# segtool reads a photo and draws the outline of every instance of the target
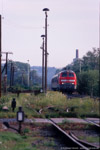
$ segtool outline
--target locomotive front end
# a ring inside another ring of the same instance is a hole
[[[66,72],[62,72],[60,75],[59,83],[60,85],[60,91],[72,92],[76,90],[76,76],[74,72],[72,71],[64,71]]]

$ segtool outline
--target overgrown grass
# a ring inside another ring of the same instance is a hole
[[[23,133],[21,136],[20,134],[7,131],[1,132],[0,135],[0,150],[35,150],[42,149],[40,150],[48,149],[52,150],[56,149],[53,147],[57,146],[57,143],[55,143],[55,139],[52,137],[46,137],[40,132],[44,130],[44,125],[42,124],[35,125],[35,124],[31,126],[28,123],[25,128],[23,129]],[[50,126],[46,125],[45,124],[45,128]]]
[[[40,94],[36,96],[33,94],[20,94],[19,98],[18,96],[14,94],[10,94],[6,96],[3,96],[0,100],[1,103],[0,108],[0,118],[11,118],[16,117],[16,112],[18,111],[18,107],[21,106],[22,106],[25,113],[25,117],[31,118],[32,117],[48,118],[51,117],[89,117],[99,117],[99,101],[97,100],[94,101],[94,99],[88,97],[84,98],[79,98],[67,99],[65,95],[61,93],[57,92],[53,92],[51,91],[46,94]],[[11,104],[12,98],[16,98],[17,106],[14,113],[11,109]],[[3,106],[7,106],[9,110],[8,112],[4,112],[2,109]],[[42,109],[41,114],[39,114],[39,110]]]
[[[18,149],[22,150],[25,150],[28,146],[29,144],[26,142],[24,141],[28,139],[25,139],[25,136],[22,136],[18,134],[9,132],[1,132],[0,135],[0,139],[1,143],[0,146],[0,150],[7,150],[5,149],[9,150],[13,149],[14,150],[20,150]]]
[[[100,141],[99,136],[94,137],[90,135],[91,136],[79,136],[77,137],[81,140],[82,140],[86,139],[84,140],[90,143],[97,143],[97,140],[99,144],[99,139]]]

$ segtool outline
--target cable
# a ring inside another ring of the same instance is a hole
[[[16,28],[27,29],[33,30],[34,29],[40,29],[44,27],[37,27],[29,26],[25,26],[12,22],[8,19],[7,19],[2,20],[6,23],[3,25],[7,25],[7,24],[12,26]]]

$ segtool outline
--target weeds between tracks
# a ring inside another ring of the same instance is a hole
[[[99,101],[97,100],[95,100],[89,97],[79,98],[66,99],[66,96],[63,94],[58,92],[49,91],[46,95],[44,94],[43,93],[35,96],[34,94],[24,93],[26,94],[20,94],[20,96],[18,97],[14,94],[9,94],[5,96],[1,96],[3,97],[0,99],[1,106],[0,104],[0,118],[12,118],[16,117],[16,112],[18,111],[18,107],[21,106],[22,106],[25,113],[25,117],[32,118],[30,117],[43,118],[48,118],[55,117],[53,118],[60,117],[95,117],[99,117]],[[17,106],[14,113],[11,109],[11,104],[12,98],[16,98]],[[7,106],[8,108],[8,112],[6,112],[2,110],[3,106]],[[43,110],[41,114],[37,113],[42,109]]]

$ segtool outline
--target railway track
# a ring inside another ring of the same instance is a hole
[[[80,98],[91,97],[89,95],[81,94],[77,93],[79,92],[70,93],[66,92],[62,92],[65,96],[66,94],[67,99]],[[96,96],[90,98],[93,98],[95,100],[100,98],[98,97],[94,97]]]
[[[68,134],[75,139],[77,141],[86,147],[90,149],[95,149],[98,148],[93,145],[89,143],[79,139],[71,132]]]
[[[77,92],[71,93],[72,94],[65,92],[62,93],[65,95],[66,95],[67,99],[78,98],[82,98],[86,97],[86,95],[82,95]]]
[[[54,121],[50,119],[51,123],[54,127],[56,131],[61,135],[59,136],[62,136],[64,140],[64,142],[66,145],[68,147],[72,149],[81,149],[88,150],[93,149],[97,149],[99,148],[87,142],[85,142],[81,140],[78,139],[75,135],[70,132],[68,133],[70,134],[67,133],[58,126]]]
[[[55,121],[51,119],[45,119],[45,123],[50,123],[53,127],[53,132],[56,132],[59,137],[60,137],[62,142],[63,142],[66,147],[63,148],[66,149],[64,148],[69,149],[82,149],[86,150],[95,149],[99,149],[98,147],[94,145],[79,139],[72,133],[74,132],[68,132],[68,133],[58,126],[56,122],[55,124]],[[8,119],[4,121],[11,122],[16,122],[16,120],[14,119]],[[33,123],[32,122],[34,123],[34,121],[26,119],[28,120],[24,121],[28,123],[29,122]],[[4,122],[3,118],[1,121],[2,122]],[[40,122],[42,123],[42,119]]]
[[[95,125],[99,130],[100,128],[100,121],[99,119],[98,123],[95,123],[97,122],[91,119],[84,119],[85,121],[92,124],[93,125]]]

